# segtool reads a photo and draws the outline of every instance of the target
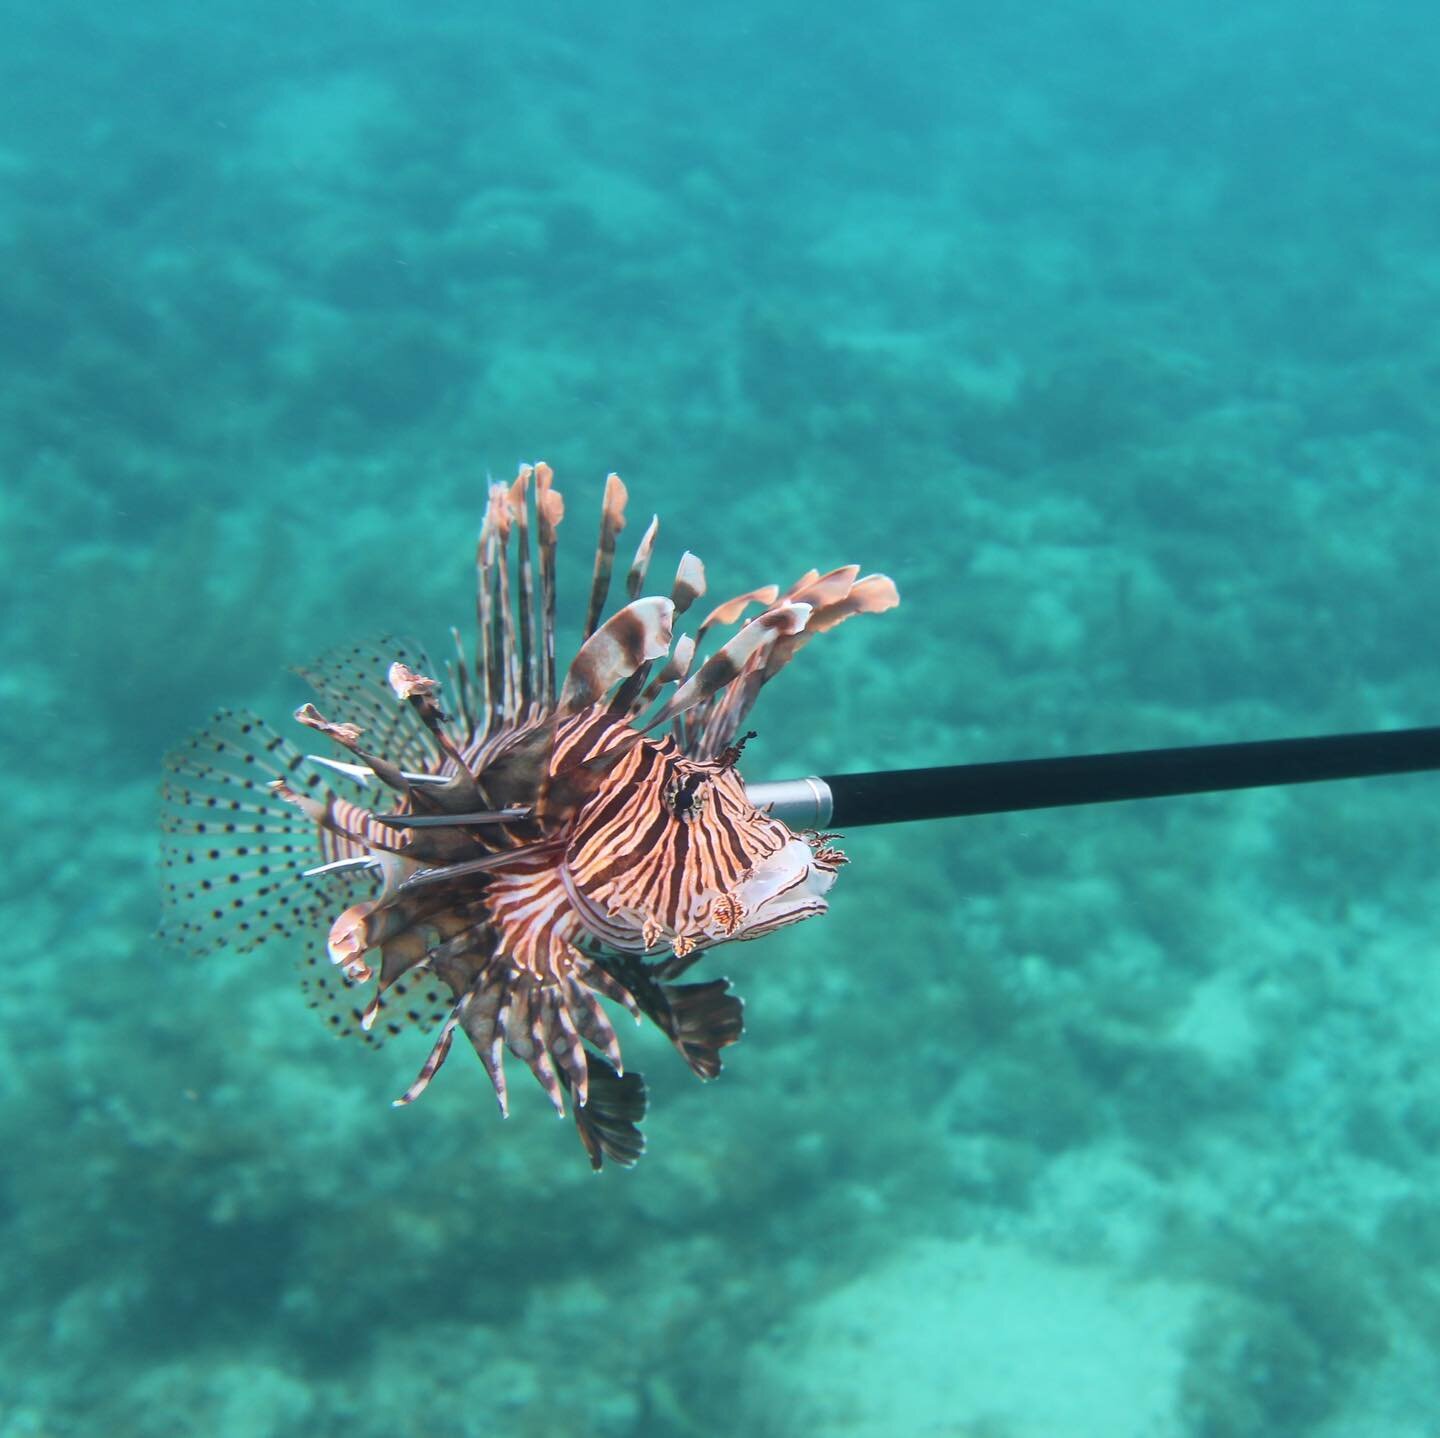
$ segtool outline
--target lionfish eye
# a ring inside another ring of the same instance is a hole
[[[667,804],[676,817],[685,820],[691,819],[699,812],[703,801],[699,789],[706,777],[702,772],[695,772],[678,781],[673,781],[668,788],[665,796]]]

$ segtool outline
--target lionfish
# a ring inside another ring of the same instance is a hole
[[[417,650],[343,650],[299,671],[316,695],[294,718],[338,747],[342,759],[305,754],[252,714],[225,711],[168,758],[162,795],[167,932],[191,950],[248,949],[277,938],[297,945],[305,985],[335,1031],[360,1033],[373,1043],[413,1026],[434,1026],[433,1047],[398,1105],[415,1101],[445,1062],[457,1030],[470,1041],[507,1113],[506,1050],[528,1068],[563,1117],[567,1100],[592,1166],[633,1164],[644,1149],[645,1081],[627,1070],[603,1000],[657,1025],[702,1080],[720,1073],[722,1049],[742,1036],[742,1004],[725,979],[676,982],[706,950],[728,940],[750,940],[821,912],[844,856],[829,833],[795,832],[750,803],[736,766],[748,734],[739,731],[759,691],[809,640],[855,614],[886,610],[899,601],[892,581],[849,566],[740,594],[712,610],[691,636],[673,637],[673,623],[706,591],[702,561],[685,551],[668,597],[641,595],[659,524],[652,517],[626,577],[627,602],[602,623],[628,492],[617,474],[607,478],[583,640],[561,683],[556,679],[556,535],[565,507],[547,464],[523,465],[512,484],[491,483],[477,551],[477,636],[472,659],[454,630],[456,658],[445,664],[445,706],[434,666]],[[696,667],[696,649],[712,628],[733,626],[752,603],[761,609]]]

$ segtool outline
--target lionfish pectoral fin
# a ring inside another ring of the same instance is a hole
[[[584,1106],[588,1099],[588,1059],[575,1018],[571,1013],[562,994],[552,999],[554,1018],[549,1030],[549,1047],[563,1080],[573,1093],[576,1104]]]
[[[360,737],[365,730],[347,720],[338,723],[325,717],[315,705],[306,703],[295,711],[295,723],[302,724],[335,743],[358,759],[360,769],[367,770],[389,789],[406,799],[413,799],[410,781],[401,767],[377,751],[366,749],[360,744]]]
[[[502,1117],[508,1116],[508,1092],[503,1060],[506,1027],[510,1016],[510,989],[509,976],[505,966],[497,962],[488,967],[473,981],[471,1000],[460,1021],[493,1086]]]
[[[361,985],[349,979],[312,948],[302,953],[296,961],[297,975],[301,992],[308,1007],[314,1011],[330,1033],[340,1037],[356,1037],[368,1045],[378,1048],[381,1038],[371,1033],[364,1024],[365,1008],[361,1000]]]
[[[463,1018],[470,996],[466,993],[457,1001],[454,1009],[443,1025],[416,1078],[402,1095],[391,1102],[394,1107],[407,1106],[415,1101],[426,1089],[447,1058],[452,1044],[454,1031]]]
[[[662,1026],[681,1055],[696,1075],[707,1080],[717,1077],[722,1069],[720,1050],[739,1041],[743,1034],[743,1000],[729,992],[729,980],[721,978],[694,984],[660,984],[669,1012],[661,1016]]]
[[[642,1075],[633,1071],[621,1076],[604,1057],[591,1052],[588,1056],[589,1088],[587,1102],[575,1105],[574,1116],[578,1134],[589,1156],[592,1168],[598,1172],[606,1158],[623,1167],[633,1167],[645,1150],[645,1138],[639,1127],[645,1116],[648,1098]]]
[[[604,1054],[609,1063],[620,1073],[625,1072],[617,1036],[596,995],[584,982],[573,976],[564,981],[565,999],[576,1027],[581,1036]]]
[[[534,806],[549,772],[558,716],[552,713],[545,720],[526,730],[512,742],[476,776],[480,791],[491,809]]]
[[[583,1105],[588,1097],[588,1074],[587,1055],[574,1019],[568,1009],[563,994],[554,988],[537,985],[528,978],[521,983],[514,1003],[515,1013],[506,1030],[506,1046],[529,1067],[560,1117],[565,1115],[564,1095],[567,1090],[573,1094],[577,1105]]]
[[[555,1065],[545,1041],[545,1037],[536,1026],[532,1028],[522,1057],[545,1092],[559,1118],[563,1118],[565,1114],[563,1090]],[[511,1051],[516,1052],[516,1043],[510,1042]]]

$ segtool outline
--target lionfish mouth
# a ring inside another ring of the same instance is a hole
[[[340,750],[340,757],[305,754],[255,716],[226,711],[167,758],[163,800],[166,933],[199,954],[284,939],[299,957],[303,985],[334,1031],[378,1044],[413,1027],[433,1030],[432,1048],[398,1105],[418,1098],[447,1058],[457,1031],[469,1039],[507,1112],[506,1052],[527,1066],[561,1115],[568,1104],[593,1167],[636,1162],[648,1096],[641,1074],[626,1071],[605,1001],[656,1024],[701,1079],[720,1073],[721,1050],[742,1036],[742,1004],[725,979],[676,982],[711,946],[760,936],[821,912],[844,856],[826,834],[796,834],[749,802],[737,766],[747,736],[736,737],[760,690],[810,639],[856,614],[884,611],[899,602],[893,582],[850,566],[732,597],[677,639],[674,624],[706,590],[702,562],[684,552],[668,596],[642,595],[659,522],[651,518],[626,577],[626,603],[603,619],[628,494],[617,474],[607,478],[583,644],[557,683],[555,644],[557,530],[565,509],[548,465],[522,466],[513,484],[492,484],[478,548],[478,634],[472,655],[460,644],[441,670],[410,646],[335,651],[302,671],[317,696],[294,717]],[[695,655],[711,629],[734,627],[752,605],[759,609],[698,666]]]

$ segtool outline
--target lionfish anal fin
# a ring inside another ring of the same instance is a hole
[[[590,1058],[589,1096],[585,1104],[576,1106],[574,1116],[578,1132],[594,1170],[599,1171],[605,1158],[623,1167],[633,1167],[645,1150],[645,1140],[639,1126],[645,1117],[648,1101],[647,1090],[642,1075],[632,1072],[622,1076],[604,1059],[592,1054]]]

